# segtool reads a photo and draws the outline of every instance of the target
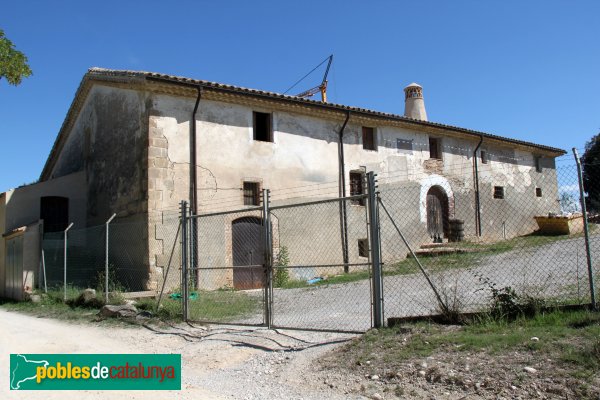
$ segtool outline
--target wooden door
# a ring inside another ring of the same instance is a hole
[[[441,187],[435,186],[428,191],[426,199],[427,217],[427,230],[429,235],[433,240],[435,242],[441,242],[444,237],[447,236],[448,230],[448,199],[444,190]]]
[[[233,266],[233,285],[235,289],[252,289],[263,288],[265,280],[264,269],[265,244],[261,219],[253,217],[243,217],[232,222],[232,244]]]

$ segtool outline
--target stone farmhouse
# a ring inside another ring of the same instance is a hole
[[[92,68],[85,74],[37,183],[0,194],[0,295],[15,297],[37,285],[42,237],[49,232],[62,231],[71,221],[76,229],[101,225],[115,212],[119,221],[142,221],[144,232],[131,239],[139,249],[137,264],[148,274],[140,289],[157,290],[172,242],[161,236],[156,226],[167,211],[176,216],[181,199],[189,201],[192,212],[200,214],[228,207],[241,209],[260,205],[262,188],[271,189],[275,205],[300,199],[277,194],[291,188],[313,187],[310,199],[363,194],[363,174],[373,170],[382,178],[379,186],[402,191],[402,205],[390,197],[388,204],[401,212],[400,225],[409,228],[414,244],[443,239],[448,235],[447,220],[463,220],[466,237],[496,236],[501,228],[508,237],[531,232],[536,228],[532,216],[558,210],[558,189],[554,158],[566,153],[560,149],[428,121],[421,87],[414,83],[404,88],[405,108],[402,116],[268,92],[156,73]],[[210,229],[220,232],[215,254],[222,254],[222,259],[211,258],[210,265],[237,266],[231,238],[237,221],[232,220]],[[351,260],[360,260],[362,233],[350,233],[348,250]],[[339,214],[323,215],[320,222],[339,227]],[[294,246],[309,246],[300,239],[286,242],[294,258]],[[361,213],[362,204],[353,204],[349,213]],[[222,287],[223,281],[206,286]],[[200,268],[208,262],[200,258]],[[295,197],[308,196],[308,190]],[[280,231],[294,227],[279,226]]]

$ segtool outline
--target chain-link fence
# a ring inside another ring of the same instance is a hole
[[[589,304],[591,300],[584,232],[584,222],[580,206],[577,167],[572,165],[517,174],[512,171],[499,171],[484,163],[479,169],[479,185],[468,182],[463,186],[439,176],[418,181],[410,181],[388,177],[380,180],[382,254],[384,265],[384,288],[385,314],[387,318],[437,314],[485,311],[507,305],[534,307],[573,304]],[[589,224],[591,257],[596,260],[600,254],[598,231],[595,224]]]
[[[41,283],[50,289],[64,290],[67,297],[77,296],[81,289],[92,288],[106,299],[111,295],[121,297],[122,295],[139,296],[150,295],[154,297],[159,288],[166,286],[165,278],[169,263],[176,265],[175,269],[180,269],[179,246],[176,246],[179,221],[178,213],[161,213],[160,216],[124,221],[118,219],[102,225],[79,229],[71,228],[62,232],[48,232],[43,235],[41,265],[46,281]]]
[[[251,207],[243,210],[200,215],[191,217],[187,226],[189,234],[188,250],[190,268],[188,274],[189,289],[187,293],[188,303],[187,315],[190,320],[195,321],[218,323],[233,323],[251,325],[260,325],[264,323],[266,279],[265,272],[265,260],[267,247],[263,208],[259,207]]]
[[[274,253],[272,309],[272,325],[276,327],[329,330],[362,331],[371,327],[371,306],[370,267],[368,249],[367,215],[362,204],[367,196],[356,196],[352,198],[336,199],[269,207],[273,229],[273,249]]]
[[[131,221],[116,220],[97,227],[46,234],[43,241],[43,258],[48,286],[92,287],[102,292],[155,296],[158,307],[193,321],[245,324],[304,329],[363,331],[390,318],[489,311],[507,304],[522,307],[592,304],[592,278],[600,278],[596,261],[600,255],[599,208],[588,183],[586,202],[589,211],[587,221],[583,221],[578,169],[575,163],[525,165],[505,157],[499,161],[481,156],[478,166],[471,159],[454,165],[442,160],[425,160],[422,167],[380,173],[376,189],[374,173],[354,172],[348,197],[337,197],[337,182],[275,191],[271,202],[268,190],[250,200],[256,205],[240,206],[240,195],[202,206],[216,211],[191,215],[174,210]],[[360,182],[368,174],[372,186],[368,187]]]

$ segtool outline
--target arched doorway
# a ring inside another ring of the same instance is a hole
[[[251,217],[243,217],[232,221],[232,245],[233,267],[233,285],[235,289],[254,289],[264,287],[264,263],[265,245],[262,222],[261,218]]]
[[[448,197],[445,191],[441,186],[436,185],[431,187],[427,193],[426,199],[427,219],[427,230],[430,237],[437,243],[441,243],[443,238],[447,237],[449,229],[449,208]]]

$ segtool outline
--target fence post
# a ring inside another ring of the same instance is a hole
[[[375,328],[379,328],[384,326],[383,309],[383,290],[381,264],[381,249],[380,236],[379,221],[375,174],[372,172],[367,172],[367,179],[368,203],[370,245],[372,267],[373,307],[373,323]]]
[[[272,325],[272,288],[273,268],[272,245],[272,238],[270,212],[269,205],[270,207],[270,190],[266,189],[263,189],[263,213],[264,233],[265,237],[264,244],[265,285],[264,292],[264,298],[265,302],[264,307],[264,313],[265,325],[270,329]]]
[[[188,205],[186,201],[181,201],[181,229],[182,233],[181,252],[181,284],[182,306],[182,315],[183,321],[188,321],[188,300],[187,287],[188,283],[187,274],[187,268],[188,234],[187,207]]]
[[[105,303],[108,304],[109,300],[109,225],[116,216],[115,212],[106,222],[106,230],[105,253]]]
[[[45,253],[43,248],[41,253],[42,261],[42,266],[44,282],[44,293],[48,294],[47,293],[47,281],[46,274],[45,257]]]
[[[73,225],[73,223],[70,223],[66,229],[64,231],[64,293],[63,300],[66,301],[67,299],[67,258],[68,232],[71,228]]]
[[[576,148],[572,149],[577,166],[578,180],[580,196],[580,201],[583,217],[586,253],[588,272],[590,290],[592,310],[596,310],[597,308],[595,294],[595,290],[593,270],[589,239],[589,235],[587,211],[585,201],[584,193],[583,178],[580,159]]]

